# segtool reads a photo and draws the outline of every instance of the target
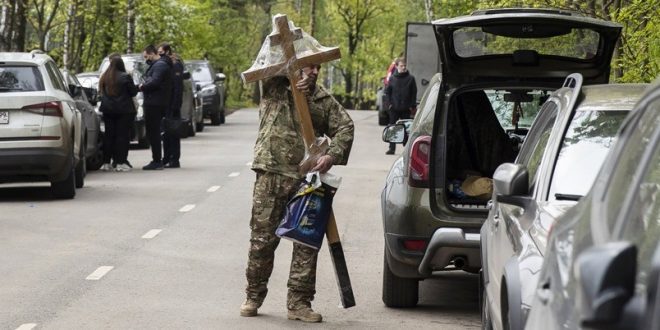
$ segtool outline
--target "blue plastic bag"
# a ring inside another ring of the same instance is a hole
[[[319,175],[316,173],[308,176],[307,180],[302,182],[294,197],[288,202],[286,213],[276,230],[276,235],[282,238],[290,240],[317,249],[321,247],[326,230],[328,220],[330,215],[333,198],[337,188],[321,182]]]

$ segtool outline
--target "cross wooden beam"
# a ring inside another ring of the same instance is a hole
[[[321,52],[303,56],[296,55],[294,41],[302,38],[302,31],[298,28],[291,31],[288,20],[286,15],[276,15],[274,19],[277,33],[269,35],[271,46],[281,46],[284,54],[283,61],[263,68],[242,72],[243,79],[246,83],[266,79],[286,72],[286,75],[289,79],[295,107],[300,121],[303,138],[307,150],[314,145],[316,139],[306,97],[303,93],[295,87],[300,78],[300,70],[307,66],[316,65],[338,59],[342,56],[338,47],[329,48]],[[335,212],[331,211],[326,231],[326,235],[339,288],[341,301],[344,308],[355,306],[355,301],[345,258],[334,216]]]

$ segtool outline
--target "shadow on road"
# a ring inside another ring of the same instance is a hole
[[[50,186],[46,184],[45,186],[38,186],[34,185],[24,186],[18,186],[4,187],[0,186],[0,202],[16,202],[39,201],[46,201],[57,200],[51,193]]]

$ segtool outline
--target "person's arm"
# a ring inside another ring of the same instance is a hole
[[[330,147],[326,155],[332,157],[332,165],[346,165],[348,161],[349,155],[352,147],[354,136],[354,124],[347,112],[334,98],[328,97],[324,105],[328,110],[328,128],[327,135],[332,139]]]
[[[168,72],[167,64],[161,61],[157,61],[157,62],[153,64],[153,69],[152,67],[153,74],[149,77],[146,80],[142,85],[141,91],[152,91],[158,89],[164,80]]]
[[[125,81],[124,83],[129,94],[132,97],[136,96],[138,92],[138,88],[137,87],[134,83],[130,75],[126,74],[124,76]]]

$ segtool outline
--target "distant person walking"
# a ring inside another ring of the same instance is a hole
[[[128,163],[127,158],[129,150],[129,142],[130,129],[137,112],[132,98],[137,95],[138,89],[135,85],[131,76],[126,72],[125,65],[120,55],[116,53],[109,56],[110,66],[101,76],[99,82],[99,89],[101,96],[101,104],[99,109],[103,115],[103,120],[105,128],[104,137],[104,143],[103,164],[101,168],[104,172],[113,170],[111,159],[117,164],[114,170],[121,172],[130,171],[131,167]]]
[[[395,61],[396,65],[396,72],[393,73],[385,89],[385,93],[389,106],[389,124],[395,124],[400,119],[409,119],[416,106],[416,99],[417,91],[415,79],[407,70],[405,58],[401,57]],[[390,143],[386,154],[395,154],[396,143]]]
[[[159,47],[158,52],[167,56],[173,61],[173,73],[172,96],[169,109],[166,114],[166,118],[180,119],[183,95],[183,77],[184,67],[183,62],[179,56],[173,53],[170,44],[163,44]],[[174,134],[164,132],[163,137],[164,156],[163,161],[165,168],[180,168],[180,155],[181,151],[180,142],[180,137]]]
[[[162,52],[159,53],[153,45],[148,45],[143,52],[143,56],[149,66],[145,74],[145,82],[139,86],[144,95],[143,105],[146,129],[146,133],[151,146],[152,156],[152,161],[143,167],[143,170],[163,170],[163,164],[161,142],[161,125],[162,119],[166,114],[170,106],[172,91],[173,72],[171,59]]]

